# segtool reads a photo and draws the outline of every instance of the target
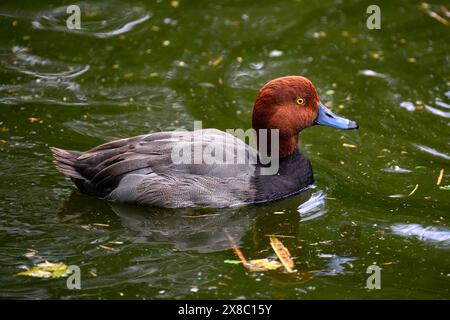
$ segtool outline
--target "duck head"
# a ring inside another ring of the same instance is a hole
[[[310,80],[301,76],[287,76],[272,80],[264,85],[261,89],[258,95],[253,109],[252,122],[252,127],[258,132],[259,129],[279,129],[280,142],[279,146],[280,157],[284,157],[289,155],[298,147],[298,136],[299,132],[306,128],[316,125],[322,125],[344,130],[357,129],[358,125],[356,122],[339,116],[333,113],[320,102],[316,89]]]

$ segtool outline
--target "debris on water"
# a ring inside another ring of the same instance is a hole
[[[97,223],[93,223],[93,225],[101,227],[110,227],[110,225],[109,224]]]
[[[29,252],[25,253],[25,257],[30,258],[34,257],[38,252],[37,250],[31,249],[27,249],[28,251]]]
[[[279,50],[272,50],[271,52],[270,50],[269,57],[273,58],[276,57],[281,57],[283,55],[283,51]]]
[[[289,251],[282,243],[278,238],[272,236],[271,238],[270,236],[270,243],[277,256],[285,268],[288,273],[292,273],[293,272],[294,264]]]
[[[416,110],[416,109],[413,103],[408,101],[405,101],[400,103],[400,107],[404,108],[409,111],[411,112]]]
[[[406,196],[403,194],[392,194],[394,195],[389,195],[390,198],[402,198]]]
[[[270,260],[267,258],[263,258],[265,259],[260,259],[250,260],[249,262],[252,266],[260,269],[265,271],[266,270],[275,270],[279,269],[282,265],[281,263],[275,260]]]
[[[443,190],[450,191],[450,185],[446,185],[444,186],[440,186],[439,189]]]
[[[427,15],[441,23],[446,26],[450,26],[450,22],[445,18],[440,15],[431,9],[430,5],[427,3],[423,2],[422,4],[421,2],[421,8]],[[445,10],[444,13],[445,14],[446,14]]]
[[[321,31],[317,32],[314,32],[313,35],[314,38],[322,38],[326,37],[327,34],[325,33],[327,32]]]
[[[58,278],[67,276],[69,273],[67,265],[63,263],[52,263],[47,261],[38,264],[30,269],[27,268],[27,270],[16,274],[18,276],[25,276],[41,278]]]
[[[348,148],[357,148],[357,146],[352,144],[343,143],[342,146]]]
[[[402,168],[397,165],[395,165],[387,168],[381,169],[386,172],[397,173],[410,173],[411,171],[412,170]]]
[[[223,61],[224,60],[224,56],[222,55],[217,58],[211,61],[210,62],[209,64],[214,67],[216,67],[220,65]]]
[[[110,247],[103,245],[99,245],[100,248],[110,251],[114,251],[115,250],[111,247]]]
[[[238,246],[235,240],[231,235],[227,234],[229,240],[233,249],[240,260],[224,260],[224,263],[231,264],[238,264],[242,263],[244,267],[248,268],[250,271],[255,272],[267,271],[279,269],[283,264],[289,273],[293,272],[292,269],[294,265],[292,259],[288,250],[276,237],[270,236],[271,245],[275,252],[278,257],[282,263],[279,262],[273,259],[266,258],[260,259],[247,260],[242,252]]]
[[[192,286],[190,289],[191,292],[195,293],[199,291],[199,288],[196,286]]]
[[[297,237],[293,236],[286,235],[272,234],[267,234],[264,236],[269,237],[285,238],[291,238],[295,239]]]
[[[172,0],[170,3],[171,7],[176,8],[178,8],[179,4],[179,1],[175,0]]]
[[[376,60],[379,60],[381,56],[381,52],[379,51],[377,52],[373,52],[371,53],[371,57]]]
[[[444,173],[444,169],[442,168],[440,171],[437,181],[436,185],[440,186],[439,185],[441,184],[443,177]]]
[[[361,75],[372,77],[376,77],[384,79],[388,78],[387,77],[387,75],[380,73],[377,72],[372,70],[366,69],[364,70],[360,70],[358,73]]]
[[[408,197],[414,194],[417,190],[419,186],[419,184],[416,184],[414,188],[408,195]]]
[[[239,260],[233,260],[227,259],[223,261],[225,262],[223,263],[232,264],[240,264],[243,262]]]
[[[229,234],[227,234],[227,236],[233,249],[245,267],[249,268],[249,265],[244,255],[237,244],[234,238]]]
[[[35,117],[29,117],[28,119],[30,123],[40,123],[41,121],[39,118]]]

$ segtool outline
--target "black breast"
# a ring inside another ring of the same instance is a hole
[[[278,174],[272,175],[261,175],[261,170],[262,164],[258,164],[255,175],[252,179],[252,185],[257,189],[255,201],[257,203],[261,203],[273,201],[285,198],[299,193],[314,182],[312,167],[310,162],[297,148],[294,153],[286,157],[280,158]]]

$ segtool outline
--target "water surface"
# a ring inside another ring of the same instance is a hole
[[[440,186],[449,185],[450,28],[425,13],[419,1],[382,1],[382,30],[368,30],[365,25],[369,1],[251,1],[191,2],[180,0],[177,5],[168,1],[80,1],[83,30],[68,30],[65,25],[67,1],[2,1],[0,8],[0,298],[128,299],[215,298],[237,299],[396,298],[450,299],[449,192],[436,186],[441,169],[445,169]],[[346,132],[317,126],[302,132],[300,146],[313,163],[317,188],[292,198],[264,206],[225,209],[180,209],[142,208],[108,203],[81,195],[53,166],[49,146],[82,151],[112,139],[163,130],[192,129],[194,119],[203,121],[204,127],[249,129],[252,106],[259,87],[272,78],[292,74],[308,76],[316,85],[322,100],[338,113],[357,121],[361,130]],[[268,235],[277,234],[295,258],[297,273],[250,272],[241,266],[223,262],[236,259],[225,234],[234,236],[247,258],[273,257]],[[39,279],[13,276],[18,272],[45,260],[81,266],[83,290],[67,290],[64,279]],[[367,268],[374,263],[381,267],[381,290],[366,290]],[[441,15],[444,1],[436,1],[429,6]]]

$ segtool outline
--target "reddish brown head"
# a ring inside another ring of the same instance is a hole
[[[255,130],[264,129],[279,129],[280,141],[280,157],[286,156],[292,153],[298,145],[298,133],[302,130],[316,124],[326,125],[341,129],[352,129],[357,128],[357,123],[340,117],[334,114],[320,103],[317,92],[311,81],[304,77],[298,76],[287,76],[272,80],[264,85],[257,96],[253,111],[252,120],[252,125]]]

